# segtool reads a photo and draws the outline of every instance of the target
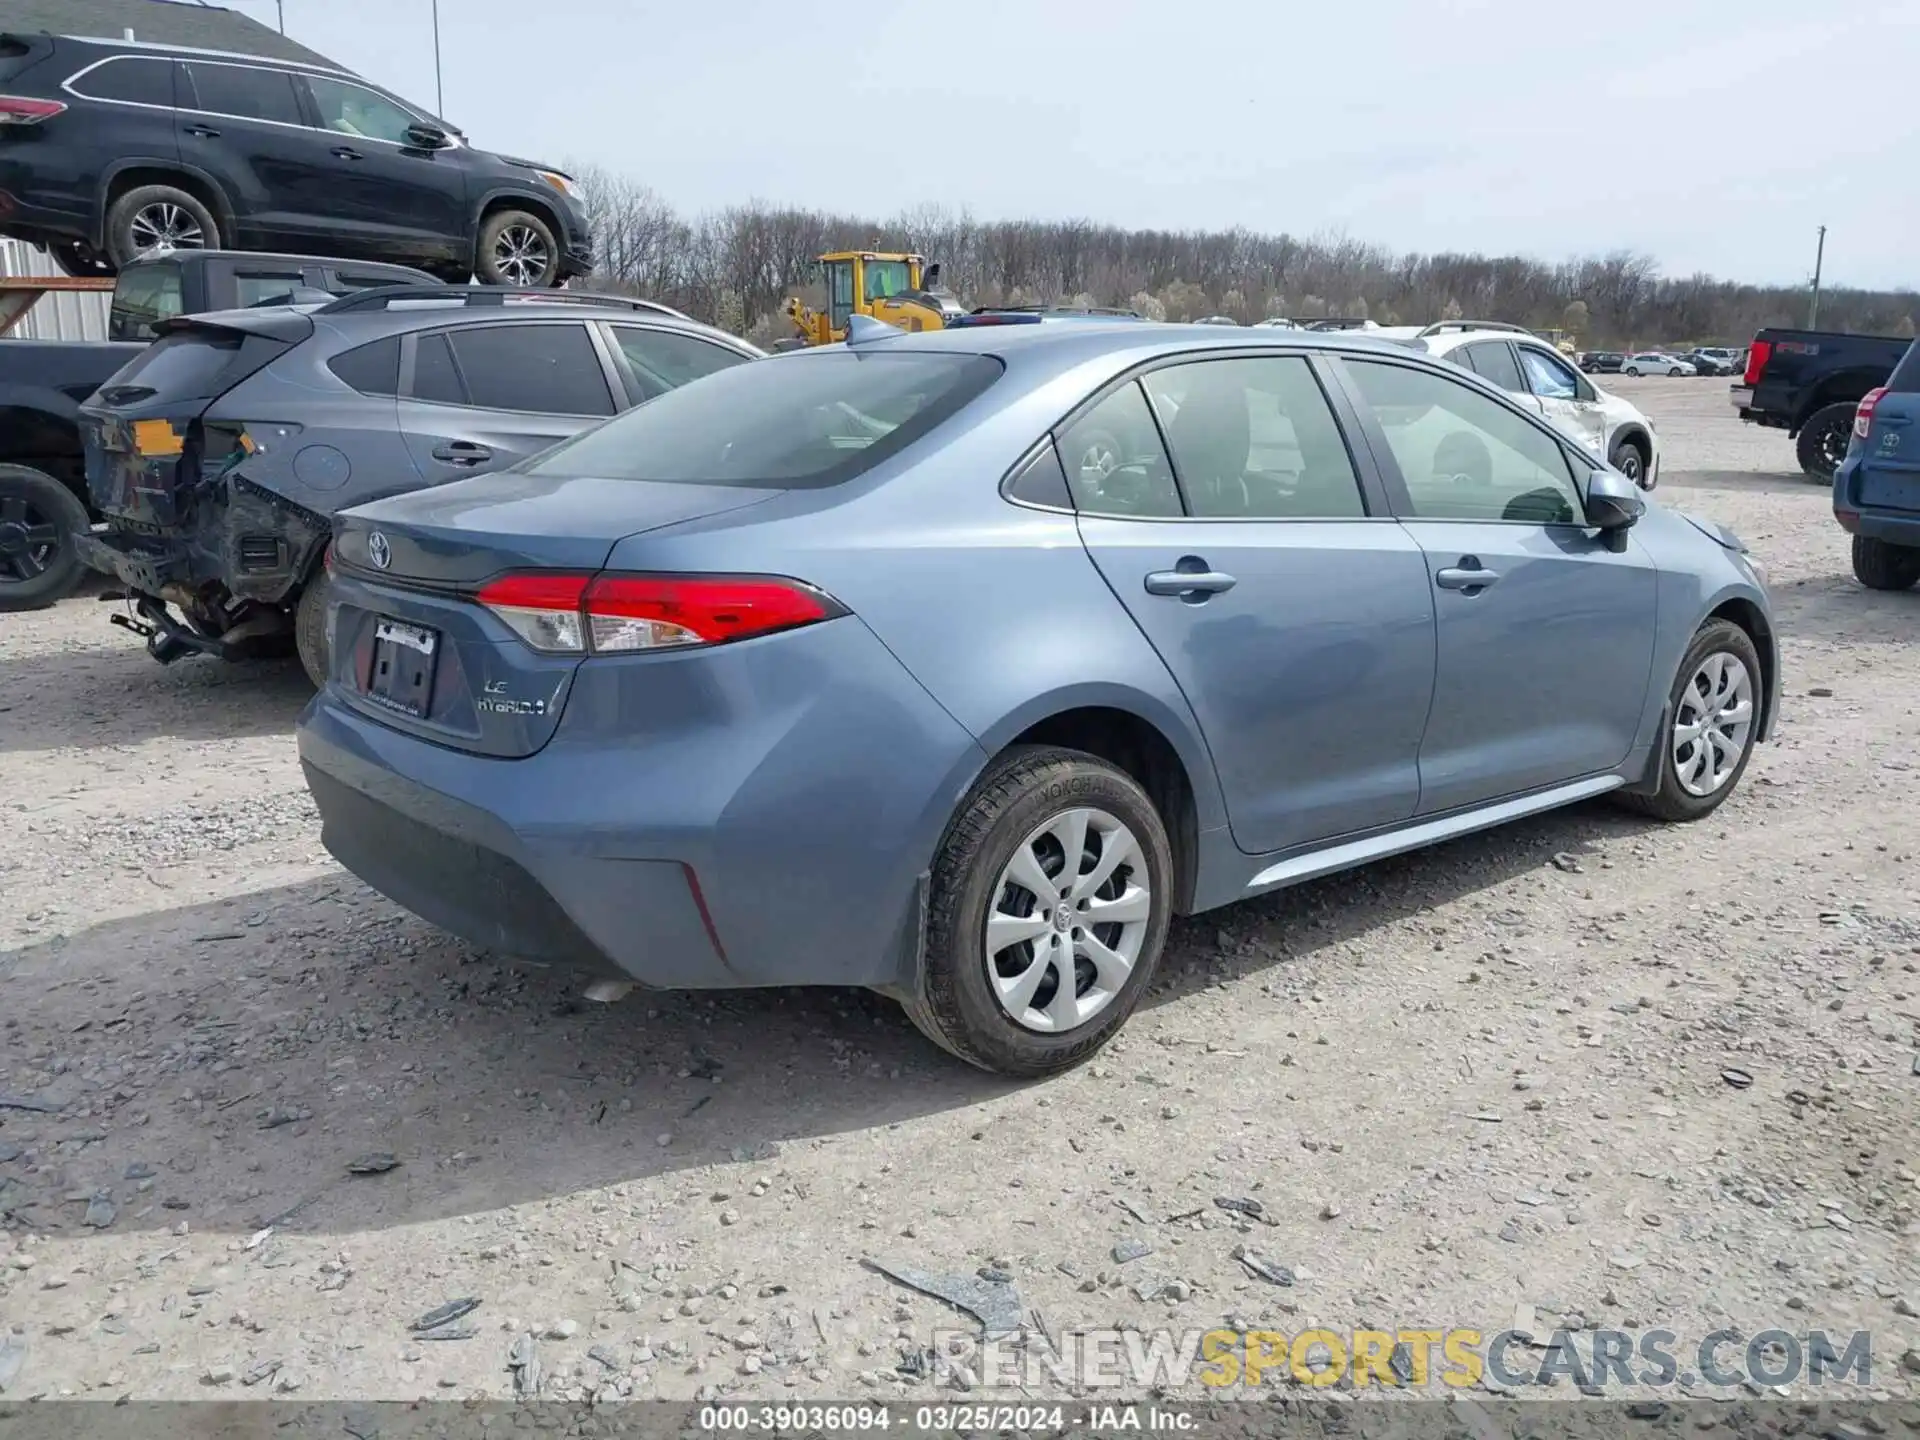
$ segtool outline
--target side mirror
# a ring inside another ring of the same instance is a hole
[[[422,123],[417,123],[407,127],[404,133],[408,143],[419,148],[428,149],[444,148],[449,142],[449,133],[440,127]]]
[[[1587,523],[1605,532],[1625,530],[1639,520],[1645,512],[1645,498],[1637,484],[1612,469],[1595,469],[1590,474],[1585,501]]]

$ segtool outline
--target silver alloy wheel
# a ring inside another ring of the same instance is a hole
[[[1743,660],[1729,652],[1719,651],[1706,656],[1681,692],[1673,726],[1673,756],[1676,775],[1683,790],[1697,798],[1715,794],[1730,780],[1747,749],[1754,718],[1753,680]]]
[[[1618,468],[1622,474],[1637,484],[1643,480],[1643,467],[1638,449],[1630,445],[1623,447]]]
[[[154,202],[136,212],[128,228],[136,251],[164,252],[181,248],[204,248],[205,236],[201,226],[186,209],[170,202]]]
[[[531,286],[543,279],[548,268],[550,255],[547,243],[539,233],[527,225],[511,225],[504,228],[495,239],[493,246],[493,259],[497,272],[522,286]]]
[[[1075,808],[1052,817],[1022,840],[998,878],[985,923],[985,954],[989,981],[1003,1011],[1024,1030],[1054,1034],[1072,1030],[1101,1014],[1124,987],[1138,961],[1153,911],[1145,853],[1130,829],[1111,813],[1095,808]]]

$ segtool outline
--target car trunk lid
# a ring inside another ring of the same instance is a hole
[[[475,597],[485,583],[509,572],[580,576],[600,573],[616,543],[632,535],[738,510],[773,498],[779,490],[537,476],[506,470],[351,509],[338,517],[333,545],[336,592],[332,679],[349,705],[391,726],[447,746],[505,759],[533,754],[551,739],[583,654],[536,651]]]

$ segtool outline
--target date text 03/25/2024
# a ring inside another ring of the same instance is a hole
[[[1041,1404],[1006,1405],[962,1403],[923,1405],[913,1407],[864,1404],[730,1405],[704,1406],[699,1413],[699,1429],[712,1433],[783,1434],[803,1431],[857,1433],[898,1431],[933,1434],[1016,1431],[1029,1433],[1067,1430],[1070,1426],[1105,1431],[1187,1432],[1198,1425],[1197,1417],[1184,1411],[1155,1405],[1099,1404],[1085,1407]]]

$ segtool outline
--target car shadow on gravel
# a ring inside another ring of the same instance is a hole
[[[891,1002],[865,992],[811,989],[639,994],[612,1006],[582,1001],[577,976],[483,957],[340,876],[209,905],[132,918],[0,957],[10,1061],[0,1088],[58,1111],[1,1109],[0,1202],[47,1232],[82,1236],[90,1196],[110,1196],[113,1233],[190,1222],[196,1230],[337,1234],[401,1226],[645,1180],[701,1164],[767,1163],[786,1145],[812,1145],[988,1103],[1020,1088],[951,1060],[918,1035]],[[1309,984],[1315,957],[1437,906],[1534,870],[1569,882],[1594,841],[1631,834],[1642,822],[1605,807],[1581,807],[1180,922],[1148,1006],[1164,1005],[1229,972],[1294,969]],[[400,1163],[378,1174],[352,1174],[353,1162],[385,1153]],[[955,1117],[953,1140],[963,1149],[974,1117]]]
[[[158,737],[188,740],[215,740],[290,733],[294,720],[314,691],[297,661],[289,659],[231,664],[196,656],[162,667],[132,643],[107,644],[34,655],[0,657],[0,754],[127,745]]]
[[[1837,572],[1773,584],[1770,594],[1783,643],[1816,642],[1855,650],[1872,647],[1897,647],[1905,651],[1920,640],[1920,589],[1898,592],[1868,590],[1848,572]],[[1789,667],[1787,678],[1790,693],[1798,681]]]

